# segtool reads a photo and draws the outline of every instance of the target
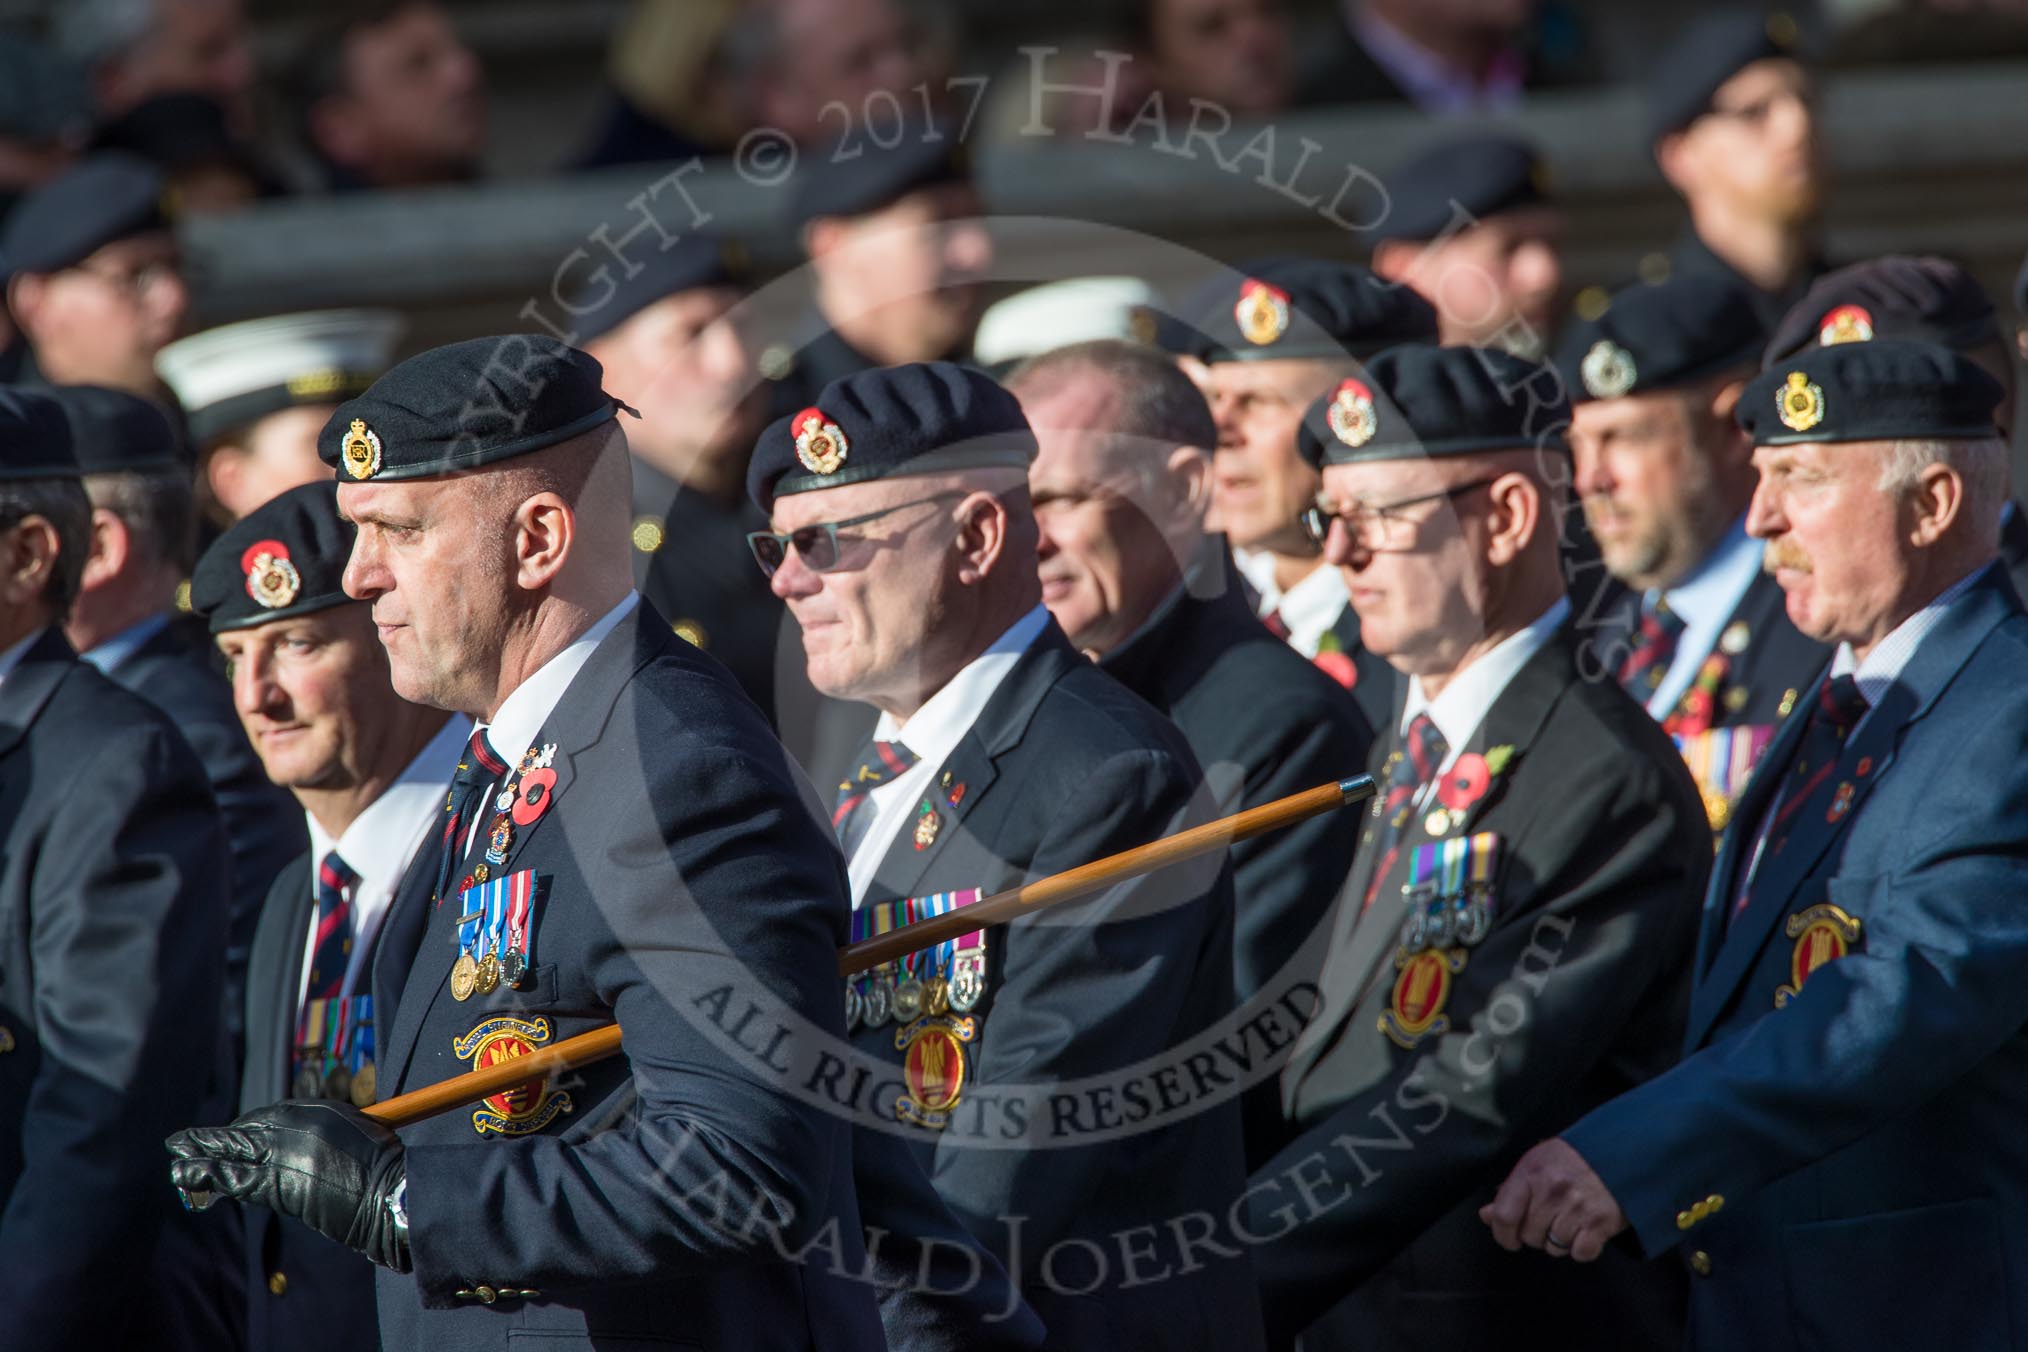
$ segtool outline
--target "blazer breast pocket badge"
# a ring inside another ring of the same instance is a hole
[[[1862,936],[1863,922],[1834,904],[1820,903],[1789,917],[1785,923],[1785,936],[1796,942],[1791,957],[1791,982],[1777,987],[1774,1002],[1776,1009],[1783,1008],[1800,993],[1807,980],[1814,971],[1848,954]]]
[[[1395,1045],[1412,1051],[1425,1039],[1444,1035],[1452,1026],[1445,1009],[1457,976],[1466,968],[1470,951],[1489,935],[1494,916],[1494,887],[1499,851],[1498,833],[1485,832],[1417,846],[1410,860],[1410,881],[1404,885],[1407,912],[1393,962],[1396,974],[1388,1008],[1378,1017],[1377,1028]]]
[[[551,1089],[547,1076],[537,1075],[528,1081],[486,1097],[472,1116],[472,1125],[482,1137],[491,1133],[515,1137],[539,1132],[561,1114],[571,1113],[573,1105],[568,1092]],[[550,1041],[553,1033],[548,1018],[524,1019],[510,1016],[488,1018],[454,1041],[453,1050],[458,1059],[471,1062],[474,1073],[529,1055]]]

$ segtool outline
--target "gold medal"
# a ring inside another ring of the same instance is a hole
[[[350,1098],[354,1106],[363,1110],[373,1104],[376,1099],[377,1078],[374,1063],[366,1060],[352,1077],[350,1089]]]
[[[924,1012],[933,1016],[945,1014],[949,1009],[949,984],[943,977],[931,977],[924,983],[923,1004]]]
[[[1445,834],[1453,827],[1452,815],[1448,809],[1439,807],[1427,814],[1424,824],[1426,833],[1432,836],[1440,836]]]
[[[493,953],[489,953],[476,964],[474,988],[481,995],[491,994],[499,986],[501,974],[498,958]]]
[[[474,992],[478,969],[477,964],[469,953],[461,953],[454,964],[450,978],[450,990],[455,1000],[462,1002],[468,1000]]]

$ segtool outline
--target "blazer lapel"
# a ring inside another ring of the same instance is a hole
[[[427,898],[434,881],[412,866],[383,929],[382,958],[398,963],[402,951],[395,934],[414,940],[406,969],[376,966],[376,984],[399,985],[401,992],[386,1044],[380,1050],[383,1085],[391,1089],[402,1082],[429,1014],[448,989],[450,973],[458,955],[452,939],[456,932],[456,897],[447,897],[434,907]],[[633,676],[673,642],[667,625],[644,598],[637,603],[635,611],[601,642],[562,695],[535,743],[538,747],[553,740],[558,748],[551,767],[558,774],[550,796],[559,799],[574,777],[571,760],[598,742]],[[511,872],[538,827],[557,814],[553,803],[540,818],[517,831],[505,864],[488,870],[494,878]],[[478,835],[460,863],[466,866],[483,855],[493,811],[491,803],[480,817]]]
[[[63,679],[74,667],[77,661],[75,653],[58,629],[52,626],[32,643],[0,685],[0,755],[5,755],[19,742]]]
[[[1728,928],[1725,922],[1737,893],[1736,875],[1744,862],[1734,857],[1722,877],[1735,885],[1707,898],[1705,928],[1714,931],[1710,971],[1694,988],[1686,1045],[1695,1046],[1717,1019],[1803,883],[1842,836],[1873,787],[1889,770],[1903,735],[1924,716],[1991,629],[2021,607],[1996,564],[1948,609],[1844,748],[1830,782],[1852,788],[1848,807],[1833,821],[1800,821],[1779,857],[1765,860],[1751,883],[1751,901]],[[1809,717],[1800,706],[1749,788],[1755,814],[1741,819],[1758,836],[1760,819],[1791,764]],[[1752,839],[1742,836],[1727,853],[1735,855],[1752,847]]]

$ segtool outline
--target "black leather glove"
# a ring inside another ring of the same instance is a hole
[[[291,1216],[376,1263],[404,1273],[411,1268],[405,1217],[388,1204],[406,1177],[403,1146],[394,1131],[348,1105],[323,1101],[285,1101],[243,1116],[225,1127],[198,1127],[177,1132],[165,1142],[173,1158],[171,1176],[189,1208],[202,1209],[221,1196],[261,1205]]]

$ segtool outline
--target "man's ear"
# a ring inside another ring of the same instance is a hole
[[[515,555],[515,585],[526,591],[540,591],[553,584],[568,560],[575,540],[575,514],[559,495],[545,491],[531,496],[517,508],[512,521],[512,538]]]
[[[818,217],[805,224],[800,233],[805,255],[813,261],[820,259],[834,252],[843,245],[849,229],[848,221],[833,217]]]
[[[1166,531],[1169,527],[1200,526],[1210,506],[1212,481],[1210,456],[1203,450],[1190,446],[1179,446],[1172,450],[1166,461],[1166,482],[1169,487],[1171,521],[1163,523]]]
[[[34,341],[48,282],[47,277],[41,274],[18,274],[9,281],[5,293],[6,302],[17,326],[25,337]]]
[[[128,564],[132,553],[132,536],[126,523],[114,513],[104,508],[94,508],[92,512],[89,545],[80,585],[81,592],[95,591],[113,581]]]
[[[1543,489],[1526,474],[1512,472],[1498,476],[1486,489],[1494,510],[1489,518],[1488,559],[1494,566],[1504,566],[1522,554],[1541,528],[1544,504]]]
[[[226,442],[216,447],[206,459],[203,472],[212,500],[235,519],[246,514],[241,505],[245,495],[247,463],[250,452],[235,442]]]
[[[12,613],[45,603],[50,581],[59,564],[60,540],[54,525],[41,515],[30,515],[0,536],[0,608]]]
[[[996,494],[979,491],[971,494],[959,504],[954,514],[959,526],[954,546],[959,555],[959,581],[965,585],[976,585],[991,575],[1008,546],[1011,524],[1006,506]]]
[[[1941,463],[1932,463],[1922,471],[1908,499],[1913,519],[1909,529],[1909,538],[1914,545],[1925,548],[1933,546],[1964,513],[1965,482],[1956,469]]]
[[[1687,195],[1694,178],[1694,148],[1691,144],[1689,130],[1666,133],[1654,143],[1653,154],[1658,167],[1666,180],[1679,195]]]

